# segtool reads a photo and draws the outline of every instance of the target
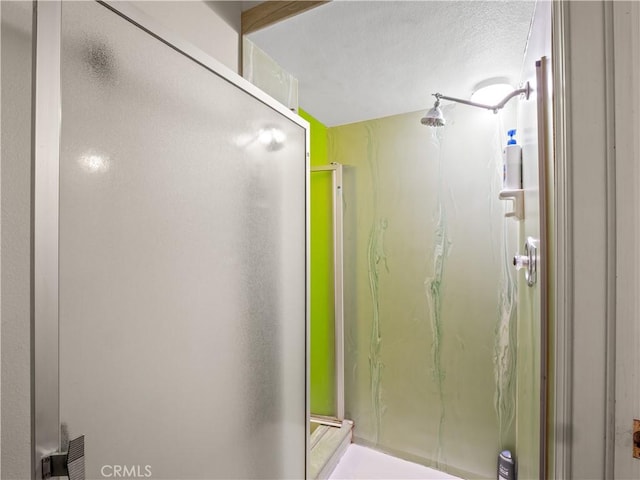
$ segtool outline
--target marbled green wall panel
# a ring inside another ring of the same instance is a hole
[[[445,109],[448,125],[441,130],[420,125],[421,111],[328,129],[330,159],[350,166],[345,169],[345,282],[346,390],[347,416],[355,421],[356,441],[442,470],[474,478],[495,478],[497,453],[504,448],[515,449],[516,379],[516,282],[511,260],[516,249],[517,222],[503,217],[507,204],[497,199],[502,180],[501,152],[507,128],[513,128],[514,112],[507,109],[498,115],[460,105],[449,105]]]

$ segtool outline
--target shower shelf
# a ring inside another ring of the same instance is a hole
[[[499,196],[500,200],[512,200],[514,205],[513,211],[505,213],[505,217],[512,217],[518,220],[524,219],[524,189],[507,189],[500,191]]]

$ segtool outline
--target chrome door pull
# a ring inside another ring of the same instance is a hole
[[[53,477],[61,477],[66,476],[71,480],[85,480],[85,466],[84,443],[84,435],[69,441],[68,452],[55,453],[42,459],[42,479],[46,480]]]

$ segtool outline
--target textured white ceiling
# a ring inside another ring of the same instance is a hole
[[[506,77],[514,86],[518,86],[529,29],[536,1],[386,1],[348,0],[329,3],[249,35],[252,40],[299,80],[299,102],[301,107],[327,125],[332,126],[430,108],[434,102],[430,94],[438,92],[451,96],[468,98],[477,84],[494,77]]]

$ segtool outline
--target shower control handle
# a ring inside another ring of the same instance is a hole
[[[537,280],[537,247],[538,241],[532,237],[528,237],[524,247],[524,254],[516,254],[513,259],[513,263],[517,270],[525,269],[525,278],[529,287],[533,287]]]

